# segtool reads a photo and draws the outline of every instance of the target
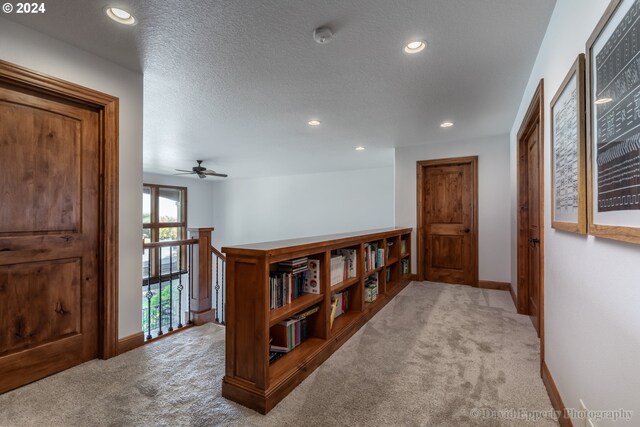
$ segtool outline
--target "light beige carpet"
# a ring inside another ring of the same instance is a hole
[[[0,396],[0,426],[231,426],[491,426],[558,425],[552,419],[543,419],[533,423],[511,418],[525,410],[551,411],[551,404],[539,375],[538,339],[528,317],[516,314],[509,293],[461,286],[416,282],[404,290],[273,410],[266,417],[224,399],[220,396],[220,386],[224,371],[224,328],[212,324],[188,330],[107,361],[93,361]],[[486,409],[505,411],[501,416]]]

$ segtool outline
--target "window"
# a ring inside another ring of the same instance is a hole
[[[187,238],[186,207],[187,189],[183,187],[164,186],[148,184],[143,184],[143,239],[145,243],[150,243],[177,240],[183,240]],[[185,262],[185,253],[178,247],[152,248],[149,254],[149,249],[145,249],[143,256],[143,278],[157,278],[178,272],[183,269]]]

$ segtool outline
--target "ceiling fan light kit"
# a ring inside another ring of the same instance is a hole
[[[212,170],[209,170],[205,167],[201,165],[204,160],[195,160],[199,165],[192,167],[192,171],[183,170],[179,169],[175,169],[178,173],[172,175],[189,175],[196,174],[200,179],[204,179],[208,176],[213,176],[226,178],[229,175],[225,174],[216,172]]]

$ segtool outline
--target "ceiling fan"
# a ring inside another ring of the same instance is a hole
[[[212,170],[209,170],[201,165],[203,161],[201,160],[197,160],[198,165],[193,167],[191,171],[176,169],[175,170],[182,173],[177,173],[173,175],[178,175],[197,174],[200,179],[204,179],[208,176],[227,177],[227,174],[218,173]]]

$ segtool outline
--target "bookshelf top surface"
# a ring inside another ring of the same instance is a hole
[[[410,233],[413,228],[401,227],[392,227],[389,228],[351,232],[327,235],[300,238],[243,245],[222,248],[222,252],[229,254],[245,254],[255,252],[285,252],[295,250],[303,250],[311,246],[317,246],[321,247],[342,244],[349,245],[350,241],[368,240],[372,240],[384,238],[389,234],[397,234]]]

